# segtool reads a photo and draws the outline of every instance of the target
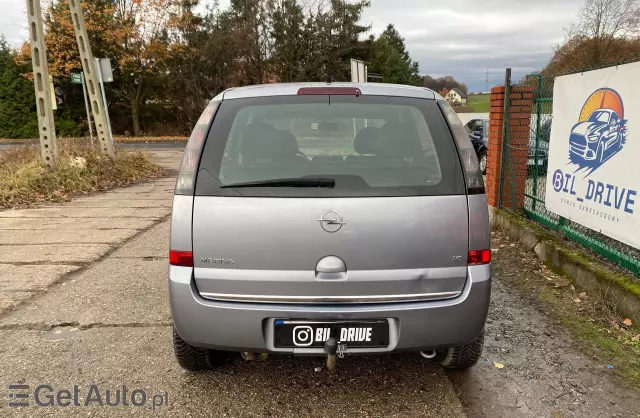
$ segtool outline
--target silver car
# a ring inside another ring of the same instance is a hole
[[[212,368],[234,350],[251,359],[264,352],[327,356],[330,369],[344,355],[419,351],[424,358],[434,358],[448,368],[468,368],[476,363],[481,353],[490,295],[490,233],[487,202],[476,155],[466,131],[451,106],[439,95],[426,88],[381,84],[305,83],[264,85],[230,89],[215,97],[204,110],[187,144],[175,189],[171,225],[169,282],[175,356],[182,367],[191,371]]]

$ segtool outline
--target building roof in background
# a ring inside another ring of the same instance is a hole
[[[468,96],[468,95],[458,88],[453,88],[452,90],[456,92],[462,98],[467,98]]]

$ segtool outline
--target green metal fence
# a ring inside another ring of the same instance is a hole
[[[559,233],[634,274],[640,278],[640,250],[636,249],[591,229],[571,221],[547,210],[545,206],[545,196],[548,156],[552,119],[554,77],[535,74],[529,76],[519,84],[507,85],[506,96],[517,86],[527,86],[533,90],[533,106],[531,111],[530,128],[528,144],[513,139],[514,134],[509,131],[511,116],[507,110],[504,115],[504,124],[503,137],[505,138],[502,156],[500,194],[500,206],[520,216],[524,216],[550,229]],[[527,162],[526,179],[521,178],[525,172],[514,169],[514,157],[523,156],[524,148],[527,148],[526,153]],[[521,186],[524,181],[524,207],[517,204],[514,191],[518,182]],[[507,193],[511,193],[512,199],[505,198]]]

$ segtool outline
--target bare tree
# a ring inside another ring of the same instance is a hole
[[[589,42],[590,53],[585,64],[592,66],[601,65],[606,58],[613,43],[622,39],[636,38],[640,33],[640,8],[637,0],[587,0],[585,4],[578,12],[578,23],[571,26],[568,32],[568,38]]]

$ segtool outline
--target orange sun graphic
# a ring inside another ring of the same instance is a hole
[[[597,90],[591,94],[585,103],[581,111],[579,119],[580,123],[586,121],[593,112],[598,109],[610,109],[616,112],[620,119],[624,119],[623,111],[624,111],[621,97],[616,91],[608,88],[603,88]]]

